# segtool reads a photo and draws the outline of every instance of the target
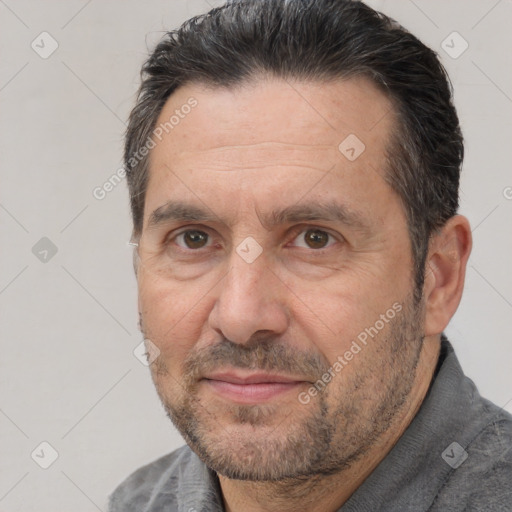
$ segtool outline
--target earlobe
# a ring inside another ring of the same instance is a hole
[[[472,245],[471,229],[467,218],[461,215],[456,215],[447,221],[445,225],[436,233],[431,238],[427,260],[424,287],[424,292],[426,312],[425,321],[425,336],[439,335],[446,327],[457,309],[460,302],[464,285],[466,267]]]

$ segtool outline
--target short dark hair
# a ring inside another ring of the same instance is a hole
[[[356,0],[233,0],[205,14],[191,18],[178,29],[167,33],[144,64],[140,74],[142,80],[136,105],[130,115],[125,144],[124,159],[130,195],[135,238],[142,233],[145,196],[148,180],[148,157],[133,158],[151,137],[160,113],[170,95],[180,86],[191,83],[222,87],[240,85],[261,75],[270,75],[279,78],[318,82],[357,76],[366,76],[382,90],[392,102],[398,122],[387,148],[388,169],[385,177],[401,199],[407,218],[415,269],[416,292],[421,293],[430,236],[457,212],[460,169],[463,157],[463,142],[458,119],[452,100],[452,88],[445,70],[433,51],[393,20]]]

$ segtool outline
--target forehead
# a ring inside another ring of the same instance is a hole
[[[170,96],[158,118],[157,125],[163,127],[162,139],[172,139],[177,152],[220,148],[267,142],[278,142],[293,146],[286,149],[304,150],[312,154],[312,146],[322,150],[322,146],[336,148],[343,138],[351,134],[358,135],[370,151],[381,149],[393,121],[391,101],[368,79],[361,77],[323,82],[300,82],[275,78],[257,79],[231,87],[209,87],[205,85],[191,83],[179,88]],[[159,145],[160,149],[172,150],[173,148]],[[158,148],[153,154],[159,153]]]
[[[200,84],[187,84],[174,92],[163,108],[156,125],[155,147],[150,152],[150,175],[146,198],[146,211],[160,206],[171,194],[203,195],[222,194],[234,186],[251,191],[265,183],[274,200],[279,199],[279,193],[284,187],[291,195],[295,186],[297,197],[324,176],[323,186],[332,189],[334,174],[343,175],[345,182],[335,181],[355,191],[373,186],[382,187],[386,164],[386,149],[395,120],[391,102],[375,85],[363,77],[326,82],[297,82],[280,79],[260,79],[231,88],[210,87]]]

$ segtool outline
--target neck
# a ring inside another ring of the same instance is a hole
[[[220,483],[226,512],[294,512],[298,510],[307,510],[311,512],[336,512],[349,498],[386,456],[407,428],[419,409],[428,391],[437,362],[440,348],[439,337],[425,338],[422,352],[418,364],[415,380],[408,398],[398,413],[389,429],[383,433],[364,457],[356,461],[349,467],[333,475],[313,475],[306,479],[292,479],[276,482],[261,482],[234,480],[219,475]]]

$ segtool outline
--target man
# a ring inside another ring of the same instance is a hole
[[[456,212],[463,143],[447,77],[435,54],[396,23],[359,2],[342,0],[239,0],[188,21],[159,44],[144,67],[142,87],[128,126],[125,155],[131,199],[141,328],[146,340],[155,387],[169,416],[188,445],[134,472],[111,496],[112,511],[404,511],[512,510],[512,417],[480,396],[471,380],[465,377],[443,331],[460,303],[472,236],[467,219]]]

